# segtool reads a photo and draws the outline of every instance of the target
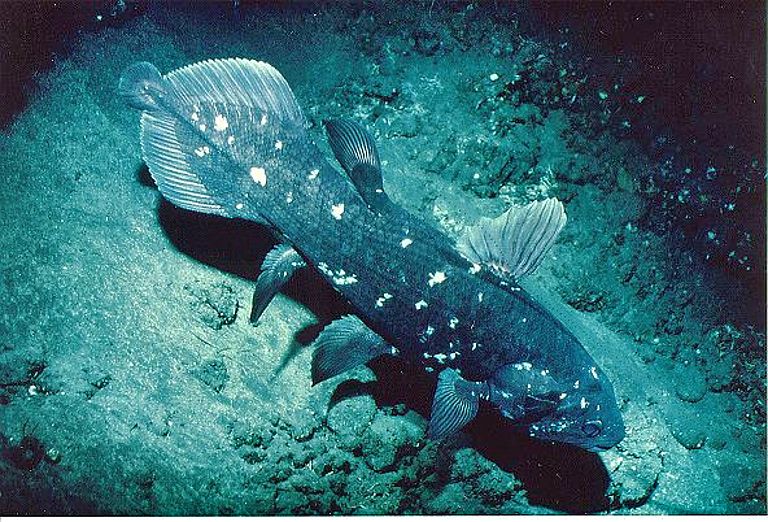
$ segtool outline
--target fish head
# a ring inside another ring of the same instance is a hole
[[[489,379],[489,401],[497,407],[503,416],[518,424],[526,427],[529,435],[534,439],[575,445],[590,451],[600,451],[611,448],[623,439],[625,429],[612,386],[600,369],[593,366],[586,368],[583,377],[565,385],[551,376],[546,370],[539,369],[527,362],[504,366]]]
[[[619,443],[625,437],[625,427],[612,386],[606,377],[594,366],[587,371],[587,377],[575,381],[569,390],[560,393],[557,407],[527,424],[528,433],[532,438],[575,445],[592,452],[607,450]],[[599,378],[592,377],[599,374]]]

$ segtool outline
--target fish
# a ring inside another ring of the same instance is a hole
[[[610,380],[577,338],[518,283],[542,262],[567,221],[563,204],[554,198],[513,206],[496,218],[483,218],[455,240],[392,201],[384,189],[381,163],[375,139],[362,124],[348,119],[323,120],[330,148],[341,169],[333,166],[310,136],[309,125],[288,83],[277,69],[265,62],[240,57],[200,61],[163,74],[149,62],[138,62],[124,69],[116,90],[129,106],[140,111],[140,139],[143,158],[163,197],[178,207],[191,211],[247,220],[269,228],[279,242],[266,256],[256,281],[251,320],[256,323],[273,298],[298,270],[313,270],[342,296],[353,312],[331,321],[317,336],[311,364],[313,386],[380,357],[401,357],[423,368],[423,375],[436,385],[426,436],[438,440],[461,431],[476,417],[481,405],[491,408],[536,440],[575,446],[594,452],[609,449],[624,439],[625,427]]]

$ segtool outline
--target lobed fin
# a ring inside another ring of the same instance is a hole
[[[366,363],[382,355],[389,354],[396,354],[397,350],[369,328],[361,319],[352,315],[348,315],[332,322],[320,333],[316,341],[316,348],[312,360],[312,375],[313,385],[340,374],[353,368]]]
[[[327,132],[329,144],[336,158],[355,186],[361,196],[368,206],[380,212],[386,211],[391,204],[383,189],[382,171],[377,148],[374,139],[362,125],[354,121],[343,119],[332,119],[323,121]]]
[[[165,78],[169,85],[169,89],[179,105],[189,107],[212,103],[225,106],[253,109],[257,109],[283,122],[292,122],[304,126],[305,122],[301,109],[288,84],[279,71],[266,62],[234,58],[228,59],[206,60],[177,69],[167,74]],[[248,117],[252,118],[253,111],[247,111]]]
[[[296,271],[306,266],[305,262],[294,248],[286,244],[278,244],[266,255],[261,267],[262,271],[257,279],[253,297],[250,323],[256,324],[266,308],[281,288],[293,275]]]
[[[446,368],[439,374],[437,388],[433,400],[432,410],[428,430],[428,437],[438,439],[457,432],[473,419],[478,412],[480,397],[487,387],[484,383],[468,381],[462,378],[457,371],[451,368]]]
[[[141,120],[141,135],[142,155],[162,195],[176,206],[193,211],[224,216],[229,216],[228,211],[216,202],[191,165],[189,147],[184,146],[183,140],[179,139],[178,122],[171,114],[163,111],[144,111]]]

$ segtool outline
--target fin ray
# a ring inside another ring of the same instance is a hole
[[[290,279],[297,270],[306,266],[305,262],[292,246],[285,244],[278,244],[266,255],[261,267],[262,271],[257,279],[253,297],[250,323],[255,324],[283,285]]]
[[[377,357],[386,354],[397,354],[396,350],[377,334],[371,330],[357,317],[350,314],[332,322],[321,332],[316,341],[316,348],[312,360],[312,375],[313,385],[340,374],[357,366],[362,365]]]
[[[351,120],[343,119],[330,119],[323,122],[326,129],[329,144],[337,160],[349,177],[366,204],[380,212],[386,211],[391,204],[383,189],[382,172],[378,151],[374,139],[364,126]]]
[[[453,368],[445,368],[438,377],[438,384],[433,400],[432,411],[428,431],[428,437],[438,439],[459,431],[475,417],[479,408],[479,400],[485,384],[464,380]]]
[[[457,250],[469,261],[488,265],[503,277],[515,279],[533,272],[538,267],[557,238],[567,219],[561,202],[554,197],[546,200],[533,202],[523,206],[514,206],[495,219],[482,218],[478,224],[468,229],[457,243]]]
[[[177,206],[188,210],[224,216],[228,216],[226,210],[216,203],[197,175],[193,171],[184,152],[176,131],[176,121],[171,114],[161,111],[144,111],[141,120],[141,134],[142,154],[162,195]]]

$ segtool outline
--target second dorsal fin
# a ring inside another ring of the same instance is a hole
[[[336,158],[355,186],[363,199],[369,207],[379,212],[385,211],[389,207],[390,202],[383,189],[381,165],[375,141],[368,131],[359,123],[344,119],[332,119],[323,121],[326,129],[330,146]]]
[[[524,206],[514,206],[498,217],[493,219],[483,218],[477,225],[470,227],[458,241],[457,248],[460,253],[471,262],[487,265],[501,276],[513,280],[532,272],[537,268],[553,244],[566,222],[566,217],[562,203],[554,197],[545,200],[532,202]]]

